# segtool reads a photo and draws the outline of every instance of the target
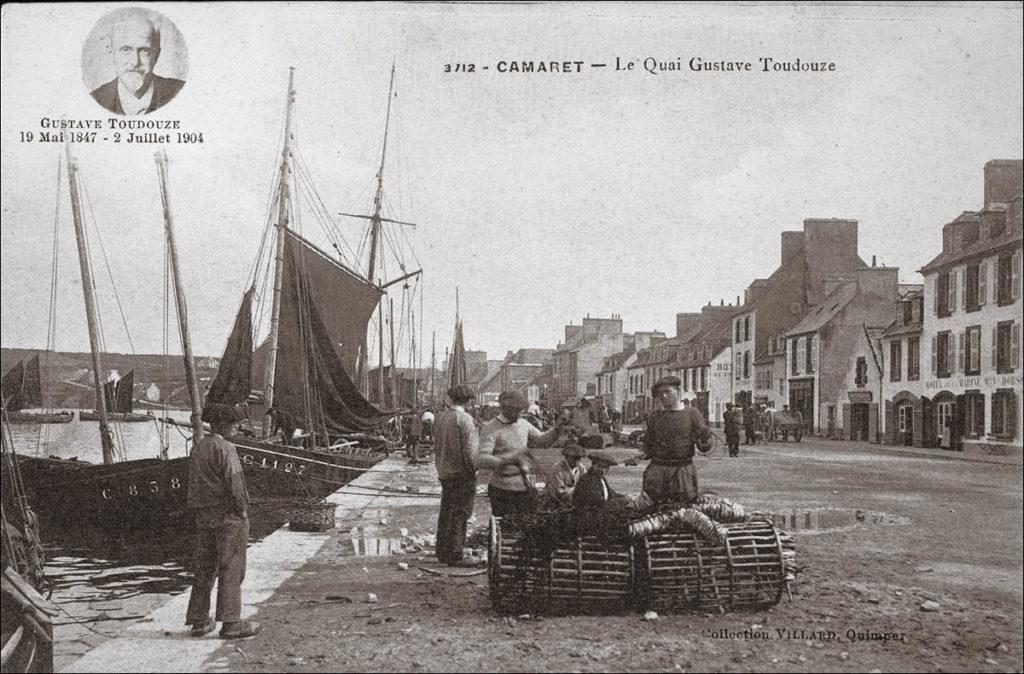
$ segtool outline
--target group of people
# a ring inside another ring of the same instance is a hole
[[[449,407],[432,419],[417,412],[409,421],[419,421],[421,433],[433,435],[436,467],[442,491],[436,538],[437,560],[451,566],[474,566],[480,562],[464,553],[467,525],[473,511],[478,470],[490,470],[487,491],[492,513],[499,517],[529,512],[542,503],[600,514],[601,505],[627,499],[613,491],[606,478],[608,469],[618,463],[611,455],[598,451],[589,452],[571,439],[562,450],[562,456],[545,477],[542,491],[533,475],[538,462],[530,450],[551,446],[577,422],[591,419],[587,404],[551,417],[546,431],[525,418],[531,407],[521,392],[507,391],[499,395],[499,413],[479,427],[469,409],[475,395],[470,386],[456,385],[447,392]],[[241,619],[241,583],[245,576],[249,500],[242,469],[235,447],[226,438],[232,436],[241,417],[232,406],[212,403],[203,410],[203,418],[213,430],[195,446],[190,459],[188,503],[197,526],[194,555],[195,574],[186,616],[193,637],[208,635],[221,622],[221,638],[253,637],[262,627],[256,622]],[[632,503],[650,505],[666,501],[688,504],[698,497],[698,482],[693,460],[695,446],[708,447],[710,432],[700,412],[680,400],[680,379],[671,375],[656,382],[651,392],[662,408],[650,417],[643,454],[627,463],[650,460],[644,472],[642,492]],[[216,582],[217,596],[215,614],[210,616],[211,593]]]
[[[737,406],[732,403],[726,403],[726,410],[723,415],[723,423],[726,441],[730,457],[739,457],[740,433],[742,429],[744,436],[744,445],[756,445],[758,441],[775,439],[775,420],[773,415],[774,411],[762,403],[755,405],[746,404],[741,407]],[[803,424],[803,417],[800,412],[790,413],[788,405],[783,405],[783,413],[791,416],[799,424]],[[784,439],[788,439],[788,431],[783,429]]]
[[[490,470],[487,491],[493,516],[502,517],[525,513],[543,504],[588,510],[621,497],[610,488],[606,476],[608,468],[619,463],[604,451],[588,451],[570,439],[562,450],[562,457],[544,477],[542,491],[534,474],[538,463],[531,449],[550,447],[581,418],[590,419],[588,405],[551,418],[548,430],[542,430],[524,418],[531,405],[519,391],[505,391],[498,397],[499,413],[478,429],[467,407],[475,396],[469,386],[459,385],[448,390],[450,407],[438,416],[435,425],[435,462],[442,490],[436,548],[438,561],[453,566],[475,566],[476,560],[463,554],[467,523],[472,514],[477,470]],[[632,503],[651,504],[668,501],[688,504],[698,497],[698,483],[693,458],[696,447],[709,447],[711,433],[699,411],[680,400],[681,379],[671,376],[660,379],[652,388],[652,394],[662,407],[650,417],[643,453],[627,463],[635,465],[641,460],[651,461],[644,473],[642,492]]]

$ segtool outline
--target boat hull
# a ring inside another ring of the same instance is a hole
[[[187,526],[188,458],[134,460],[111,464],[95,464],[51,458],[41,458],[17,455],[27,494],[40,516],[44,537],[51,538],[69,529],[92,528],[120,534],[132,534],[170,527]]]
[[[386,454],[379,452],[365,452],[353,451],[333,453],[321,450],[281,445],[244,437],[231,437],[243,467],[249,492],[259,498],[279,499],[284,498],[322,498],[336,491],[361,475],[385,458]]]
[[[154,416],[149,414],[127,413],[107,413],[108,421],[113,421],[130,423],[152,421],[154,420]],[[81,421],[99,421],[99,414],[94,411],[81,410],[79,416]]]
[[[7,412],[4,419],[12,423],[48,424],[55,423],[69,423],[75,419],[75,412],[45,413],[21,412]]]
[[[53,618],[57,613],[56,607],[41,596],[38,591],[11,568],[6,568],[0,581],[0,633],[2,637],[2,657],[0,661],[0,672],[54,672],[53,649]]]

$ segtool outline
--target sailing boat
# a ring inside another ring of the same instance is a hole
[[[109,380],[103,384],[104,398],[108,412],[108,419],[123,422],[138,422],[153,421],[154,417],[150,414],[138,414],[134,413],[133,389],[134,385],[134,370],[130,370],[124,376],[116,380]],[[98,412],[82,410],[80,414],[81,421],[99,421]]]
[[[27,365],[21,360],[2,377],[3,416],[9,423],[68,423],[74,419],[74,412],[23,412],[24,408],[42,408],[40,365],[39,355],[35,355],[29,360]]]
[[[372,283],[373,259],[371,252],[371,274],[366,278],[314,244],[292,226],[299,221],[292,192],[293,168],[292,110],[295,97],[293,68],[289,75],[284,140],[276,191],[276,220],[267,224],[273,228],[274,272],[269,336],[254,351],[253,301],[258,284],[255,274],[244,294],[216,376],[206,396],[206,403],[224,403],[248,410],[250,401],[267,410],[249,421],[242,434],[229,439],[236,445],[251,492],[259,497],[278,496],[325,497],[385,457],[386,440],[367,434],[391,420],[398,412],[368,401],[355,381],[365,369],[367,326],[375,310],[379,312],[385,286]],[[300,427],[304,432],[302,446],[276,442],[270,437],[275,425]],[[378,198],[372,246],[377,249],[381,217]],[[264,265],[254,264],[255,273]]]
[[[188,480],[188,457],[169,459],[158,458],[115,461],[113,437],[109,424],[107,401],[101,379],[103,368],[91,263],[86,249],[85,230],[79,193],[79,170],[68,145],[66,163],[90,343],[93,377],[103,459],[103,464],[15,454],[23,479],[27,496],[38,510],[45,535],[58,540],[66,533],[95,528],[106,534],[130,534],[168,528],[180,530],[188,523],[186,496]],[[178,302],[178,315],[186,356],[186,372],[192,372],[183,295],[175,273],[175,292]],[[165,197],[165,228],[172,265],[176,270],[171,223],[164,189],[161,194]],[[160,174],[162,185],[166,173],[161,170]]]

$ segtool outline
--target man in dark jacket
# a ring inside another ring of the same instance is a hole
[[[726,403],[726,410],[723,417],[725,437],[730,457],[739,457],[740,428],[740,416],[732,403]]]
[[[681,381],[677,376],[666,376],[656,382],[652,388],[652,396],[661,402],[662,409],[653,412],[648,423],[642,458],[650,458],[651,462],[643,474],[643,491],[656,503],[665,501],[691,503],[699,496],[696,470],[692,463],[695,445],[710,446],[711,435],[700,412],[692,406],[684,406],[679,397]]]
[[[245,576],[247,539],[249,531],[247,512],[248,497],[241,465],[235,447],[224,438],[231,435],[238,420],[235,409],[225,404],[210,404],[204,409],[202,418],[211,425],[212,433],[205,436],[194,448],[189,463],[188,507],[194,513],[196,528],[194,558],[195,572],[186,618],[193,636],[200,637],[213,631],[217,621],[223,622],[220,637],[227,639],[248,637],[257,634],[261,628],[260,623],[241,620],[241,584]],[[216,613],[214,619],[209,616],[211,591],[216,580],[217,586]]]
[[[185,84],[182,80],[161,77],[152,72],[160,55],[160,31],[145,11],[137,8],[128,8],[113,23],[109,37],[109,47],[116,77],[91,92],[94,99],[105,108],[115,114],[130,116],[146,114],[155,111],[170,101]]]
[[[624,505],[627,501],[626,497],[616,493],[610,486],[606,478],[608,468],[619,464],[614,458],[602,453],[588,453],[588,457],[591,462],[591,467],[578,481],[572,493],[572,504],[578,515],[584,513],[594,513],[599,511],[611,502],[620,502]]]

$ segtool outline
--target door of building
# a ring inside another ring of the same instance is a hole
[[[790,381],[790,411],[795,412],[800,412],[803,418],[804,433],[813,433],[814,421],[814,381],[810,379],[806,380],[800,380]]]
[[[853,403],[851,406],[851,439],[861,441],[867,441],[869,438],[869,403]]]

